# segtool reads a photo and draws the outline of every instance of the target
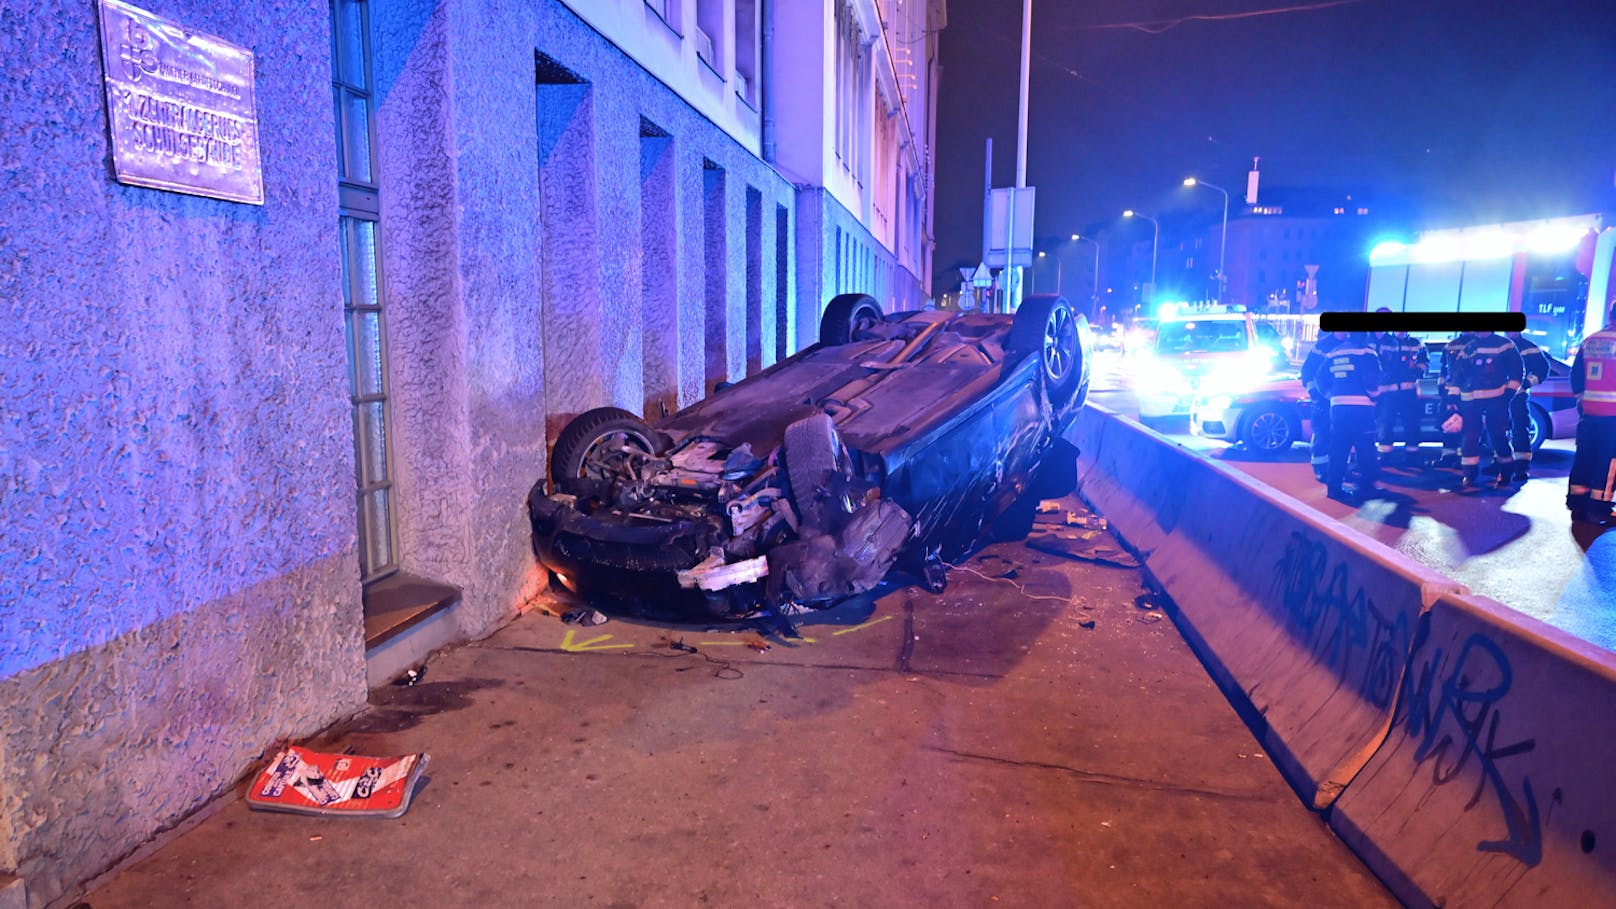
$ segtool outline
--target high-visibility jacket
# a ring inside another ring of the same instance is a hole
[[[1374,397],[1378,395],[1381,385],[1379,361],[1365,336],[1353,335],[1330,351],[1328,365],[1320,371],[1318,380],[1322,391],[1328,395],[1332,407],[1357,405],[1372,406]]]
[[[1616,326],[1611,326],[1584,338],[1573,364],[1570,378],[1572,391],[1580,397],[1583,415],[1607,417],[1616,416]]]
[[[1438,381],[1439,394],[1444,398],[1459,398],[1460,392],[1457,377],[1457,371],[1463,356],[1464,350],[1470,339],[1469,333],[1461,333],[1448,341],[1443,352]]]
[[[1370,346],[1378,358],[1381,374],[1381,391],[1401,390],[1410,391],[1416,390],[1418,380],[1423,377],[1428,367],[1428,356],[1424,343],[1403,333],[1385,333],[1374,336]]]
[[[1511,338],[1522,360],[1523,368],[1523,389],[1529,389],[1541,383],[1549,374],[1549,359],[1546,352],[1523,334],[1517,334]]]
[[[1480,401],[1501,397],[1519,390],[1522,384],[1523,369],[1519,352],[1510,340],[1494,332],[1474,335],[1465,346],[1456,370],[1457,383],[1462,401]]]
[[[1322,391],[1319,386],[1319,376],[1329,359],[1331,352],[1342,343],[1333,333],[1321,334],[1305,358],[1300,370],[1300,379],[1314,401],[1322,400]]]

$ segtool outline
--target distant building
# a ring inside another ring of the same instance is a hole
[[[1301,312],[1300,291],[1307,278],[1307,266],[1316,265],[1317,305],[1313,310],[1361,308],[1368,274],[1367,253],[1376,236],[1397,223],[1396,217],[1377,208],[1365,191],[1263,187],[1256,205],[1243,204],[1229,213],[1226,261],[1228,302],[1257,310],[1269,308],[1271,301],[1287,301],[1292,310]],[[1219,223],[1211,224],[1206,252],[1216,261]]]
[[[500,0],[479,4],[337,0],[310,6],[136,0],[181,29],[151,31],[116,4],[44,0],[7,16],[30,50],[8,62],[8,127],[0,141],[0,188],[8,204],[0,271],[12,310],[1,331],[0,440],[7,511],[0,571],[0,879],[22,877],[30,905],[48,905],[233,784],[275,740],[303,737],[364,706],[366,688],[442,643],[481,637],[530,604],[546,585],[532,555],[523,500],[546,469],[547,442],[572,415],[603,404],[651,414],[697,401],[714,383],[750,375],[815,340],[822,305],[838,291],[871,291],[888,307],[916,306],[930,295],[937,40],[944,0]],[[203,162],[243,177],[249,142],[261,153],[262,205],[127,185],[113,179],[109,118],[178,172]],[[253,52],[254,124],[209,114],[210,93],[240,96],[208,59],[173,57],[177,35],[213,35]]]

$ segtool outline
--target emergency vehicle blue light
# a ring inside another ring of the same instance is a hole
[[[1384,240],[1374,245],[1369,253],[1370,263],[1376,263],[1401,254],[1407,248],[1404,243],[1393,240]]]

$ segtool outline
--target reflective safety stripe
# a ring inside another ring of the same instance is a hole
[[[1445,447],[1441,450],[1442,456],[1450,456],[1457,455],[1459,451],[1455,448]]]
[[[1330,397],[1331,406],[1349,405],[1373,406],[1373,402],[1370,397],[1363,395],[1342,395]]]
[[[1377,444],[1376,447],[1377,452],[1381,454],[1388,454],[1392,452],[1393,448],[1390,444]]]
[[[1596,391],[1590,390],[1583,393],[1582,397],[1584,401],[1604,403],[1616,403],[1616,391]]]
[[[1532,451],[1528,450],[1514,452],[1514,456],[1517,461],[1531,461],[1533,456]]]
[[[1461,464],[1466,467],[1478,466],[1480,462],[1480,456],[1466,456],[1461,458]]]
[[[1572,484],[1568,486],[1568,494],[1571,496],[1587,496],[1591,491],[1590,487]]]
[[[1497,398],[1503,394],[1508,386],[1497,388],[1461,392],[1461,400],[1480,400]]]
[[[1508,464],[1513,463],[1513,458],[1510,452],[1505,452],[1495,456],[1495,461],[1500,464]]]

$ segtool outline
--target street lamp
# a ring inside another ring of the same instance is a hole
[[[1063,262],[1061,258],[1057,253],[1054,260],[1057,266],[1057,288],[1056,293],[1061,295],[1063,286]],[[1038,251],[1037,258],[1042,259],[1047,258],[1046,251]],[[1036,280],[1036,274],[1034,274],[1034,288]]]
[[[1098,306],[1098,292],[1100,257],[1100,244],[1098,240],[1073,233],[1070,238],[1074,242],[1088,242],[1094,244],[1095,252],[1093,275],[1093,287],[1090,310],[1097,316],[1097,311],[1093,308]]]
[[[1159,223],[1156,219],[1130,209],[1124,211],[1123,217],[1138,217],[1148,221],[1153,224],[1153,243],[1150,288],[1153,295],[1156,284],[1156,270],[1159,241]]]
[[[1198,180],[1194,177],[1188,177],[1182,182],[1185,187],[1201,186],[1218,191],[1222,194],[1224,202],[1221,233],[1220,238],[1220,249],[1219,264],[1217,273],[1218,283],[1218,298],[1217,302],[1221,304],[1226,290],[1226,280],[1224,269],[1226,246],[1228,211],[1230,197],[1228,191],[1218,186]]]

